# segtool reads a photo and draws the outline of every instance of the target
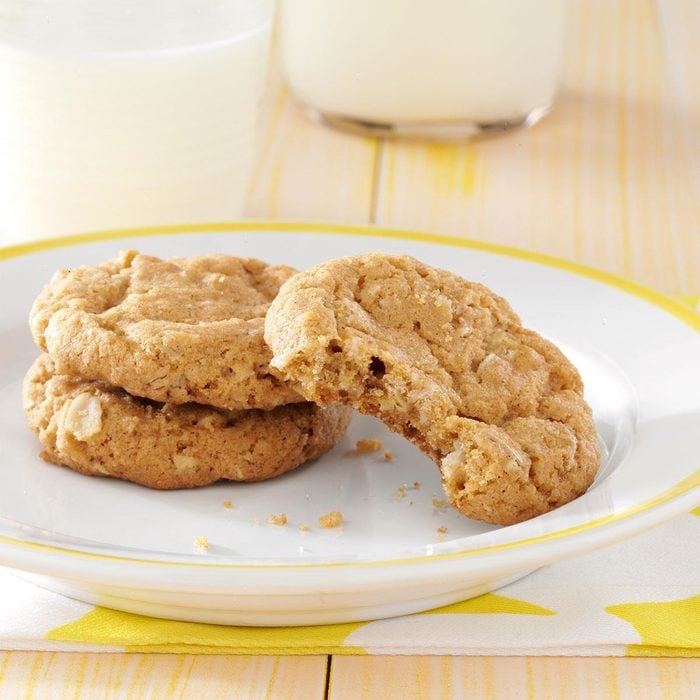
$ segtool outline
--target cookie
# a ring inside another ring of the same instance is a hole
[[[52,356],[59,372],[124,388],[128,393],[160,402],[180,404],[194,402],[230,409],[272,408],[304,399],[268,371],[269,351],[263,340],[263,318],[280,285],[295,273],[291,267],[270,265],[256,260],[219,255],[163,260],[129,251],[98,266],[59,270],[36,299],[30,314],[30,326],[37,344]]]
[[[583,398],[583,383],[576,369],[555,345],[524,327],[507,302],[482,285],[469,282],[448,271],[434,269],[410,257],[372,254],[331,260],[286,282],[269,308],[265,324],[265,338],[273,352],[271,367],[292,382],[307,399],[323,405],[338,401],[379,418],[428,454],[440,468],[444,489],[452,505],[467,516],[499,524],[512,524],[541,514],[580,496],[589,487],[599,467],[599,448],[591,411]]]
[[[283,406],[268,411],[256,410],[231,411],[198,405],[155,404],[99,382],[58,374],[50,357],[42,354],[29,371],[24,381],[23,401],[31,429],[37,434],[44,449],[42,455],[47,461],[64,465],[84,474],[110,476],[159,489],[189,488],[208,484],[224,479],[236,481],[257,481],[275,477],[327,452],[341,439],[350,421],[351,409],[337,405],[321,408],[311,403],[301,403]]]

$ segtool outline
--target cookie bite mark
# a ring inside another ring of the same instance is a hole
[[[307,399],[323,404],[341,402],[381,419],[389,428],[405,436],[433,459],[441,470],[445,492],[451,504],[466,515],[499,524],[515,523],[550,510],[581,495],[593,480],[599,464],[597,436],[578,372],[556,346],[523,326],[506,301],[483,286],[443,270],[436,270],[409,257],[372,254],[331,260],[284,283],[265,320],[265,338],[273,352],[271,368],[294,385]]]

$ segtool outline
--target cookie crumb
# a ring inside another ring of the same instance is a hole
[[[437,528],[437,539],[436,537],[437,542],[443,542],[444,540],[444,535],[448,532],[448,528],[445,526],[441,526]]]
[[[398,487],[394,494],[395,499],[400,499],[404,498],[409,487],[405,484],[403,484],[399,487]]]
[[[319,525],[324,528],[334,528],[340,526],[344,521],[344,517],[342,513],[338,511],[333,511],[321,516],[318,521]]]
[[[287,524],[287,517],[285,513],[279,514],[271,514],[268,518],[268,523],[278,526],[283,526]]]
[[[383,459],[386,462],[392,462],[393,460],[393,453],[388,450],[384,452]]]
[[[195,538],[193,545],[199,551],[204,552],[208,551],[210,547],[208,537],[204,535],[200,535]]]
[[[365,454],[379,451],[383,449],[384,445],[380,440],[374,439],[361,439],[356,442],[355,449],[358,454]]]
[[[433,497],[432,500],[432,504],[433,508],[440,510],[442,510],[446,508],[448,504],[446,499],[438,499],[437,497]]]
[[[412,487],[415,491],[416,490],[421,488],[421,483],[418,481],[414,481],[412,485]]]
[[[222,504],[225,509],[229,509],[233,508],[233,503],[231,500],[227,499],[228,500],[224,500]]]
[[[253,523],[255,524],[253,525],[260,526],[261,524],[261,522],[259,518],[254,518]]]
[[[298,530],[301,532],[308,532],[310,531],[310,527],[307,525],[303,523],[298,526]]]

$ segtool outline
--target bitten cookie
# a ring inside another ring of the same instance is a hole
[[[36,299],[30,314],[30,326],[36,343],[53,357],[59,372],[122,387],[132,395],[175,404],[194,402],[230,409],[270,408],[304,399],[268,371],[270,352],[263,340],[263,318],[280,285],[295,273],[291,267],[270,265],[256,260],[220,255],[164,260],[127,251],[118,258],[92,267],[59,270]]]
[[[308,402],[278,407],[269,411],[255,410],[230,411],[192,404],[183,405],[159,404],[133,397],[121,390],[104,384],[56,373],[52,360],[46,355],[41,355],[25,377],[23,399],[30,427],[37,434],[44,449],[41,455],[48,461],[64,465],[84,474],[110,476],[159,489],[189,488],[208,484],[224,479],[238,481],[257,481],[275,477],[327,452],[341,439],[350,421],[351,409],[338,405],[321,408]]]
[[[307,399],[322,404],[341,402],[380,419],[426,452],[440,467],[445,492],[453,506],[467,516],[499,524],[516,523],[555,508],[582,494],[594,479],[599,463],[597,436],[590,409],[583,398],[583,384],[577,371],[556,346],[524,327],[506,301],[483,286],[405,256],[371,254],[332,260],[286,281],[267,313],[264,335],[274,354],[270,366],[295,385]]]

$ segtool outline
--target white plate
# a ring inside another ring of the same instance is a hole
[[[520,251],[441,237],[352,227],[251,222],[111,233],[39,243],[0,251],[2,318],[0,322],[0,561],[44,586],[89,602],[149,615],[226,624],[285,625],[354,621],[419,611],[486,592],[543,565],[617,541],[689,509],[698,501],[697,440],[700,429],[700,343],[698,315],[662,296],[606,274]],[[388,433],[380,423],[357,415],[344,441],[325,457],[275,480],[258,484],[221,484],[191,491],[159,492],[105,478],[86,477],[40,461],[38,440],[29,432],[20,405],[21,378],[37,353],[25,322],[32,300],[57,267],[97,263],[128,247],[161,256],[216,252],[255,257],[305,268],[335,256],[372,251],[406,253],[484,283],[510,300],[526,324],[557,342],[582,371],[605,453],[601,471],[589,493],[566,506],[522,524],[500,528],[469,520],[452,511],[433,508],[432,497],[443,498],[437,469],[406,441]],[[380,455],[346,456],[356,439],[378,437],[394,455],[394,463],[383,462]],[[324,530],[316,525],[319,516],[331,510],[342,510],[347,522],[340,529]],[[192,542],[204,534],[212,545],[207,553],[197,553]],[[267,524],[269,514],[287,513],[287,527]],[[398,487],[421,482],[398,499]],[[437,527],[448,527],[443,543],[437,541]],[[224,499],[233,500],[234,509],[223,508]],[[311,532],[299,532],[301,522],[311,526]]]

